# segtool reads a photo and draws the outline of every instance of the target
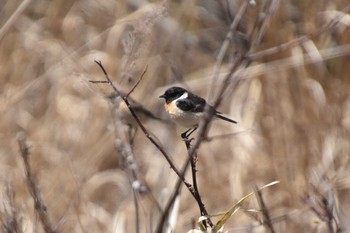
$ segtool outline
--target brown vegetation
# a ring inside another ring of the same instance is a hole
[[[100,60],[118,89],[128,93],[148,66],[147,71],[142,80],[131,94],[132,98],[140,102],[155,115],[166,119],[162,100],[157,97],[170,85],[182,85],[203,96],[211,96],[210,101],[215,101],[224,78],[229,77],[219,110],[238,121],[238,126],[215,121],[210,124],[208,136],[201,139],[196,166],[198,186],[202,200],[210,215],[226,211],[245,195],[255,190],[255,197],[245,201],[243,207],[226,222],[224,229],[229,232],[350,232],[350,202],[350,62],[350,16],[341,12],[350,12],[348,0],[322,1],[256,1],[256,6],[249,5],[220,64],[217,57],[231,25],[243,2],[226,0],[178,1],[93,1],[89,0],[53,1],[10,0],[3,2],[0,12],[0,188],[0,228],[2,232],[140,232],[154,232],[178,178],[160,151],[138,129],[132,144],[126,128],[117,122],[109,96],[115,91],[106,83],[92,83],[88,80],[104,80],[104,75],[93,60]],[[172,123],[150,120],[143,123],[155,143],[161,146],[180,171],[188,156],[186,147]],[[178,212],[170,210],[175,218],[175,232],[186,232],[192,229],[200,216],[198,204],[189,191],[182,187]],[[248,55],[241,58],[248,67],[239,66],[228,76],[236,54]],[[276,180],[278,184],[258,192],[257,188]],[[266,30],[261,39],[255,29]],[[188,171],[185,178],[191,182],[191,175]],[[212,217],[214,224],[221,217]],[[278,7],[273,12],[273,3]]]

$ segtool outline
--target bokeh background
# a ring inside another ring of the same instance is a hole
[[[115,147],[114,124],[108,97],[113,91],[107,84],[93,84],[88,80],[104,80],[104,75],[94,61],[100,59],[119,90],[129,91],[147,65],[147,71],[141,83],[132,94],[132,98],[140,102],[157,116],[167,119],[160,96],[170,85],[181,85],[205,97],[212,82],[212,73],[216,57],[241,2],[232,0],[204,1],[88,0],[52,1],[36,0],[30,1],[0,0],[0,167],[1,197],[0,212],[2,233],[7,231],[16,218],[18,232],[43,232],[33,207],[33,200],[27,189],[23,164],[16,139],[17,132],[26,132],[30,153],[30,163],[53,226],[59,232],[135,232],[136,224],[133,193],[128,174]],[[236,126],[219,122],[212,122],[208,140],[200,147],[197,168],[200,193],[209,212],[213,214],[226,210],[254,188],[278,179],[279,184],[263,191],[263,196],[276,232],[330,232],[325,216],[325,209],[332,210],[332,219],[344,233],[350,231],[350,141],[350,47],[350,22],[348,14],[336,26],[304,43],[256,60],[247,68],[243,79],[234,91],[229,87],[220,110],[239,122]],[[160,216],[159,206],[164,206],[178,179],[159,152],[138,129],[133,147],[139,180],[149,190],[138,195],[140,210],[140,232],[153,232]],[[349,2],[345,0],[322,1],[304,0],[282,0],[268,27],[266,34],[256,51],[274,47],[316,30],[338,15]],[[186,148],[173,124],[149,120],[143,123],[180,168],[187,157]],[[260,210],[256,200],[252,198],[245,204],[245,209],[235,214],[224,227],[229,232],[270,232],[259,221],[261,214],[248,212],[247,209]],[[245,47],[242,37],[253,28],[256,17],[270,1],[256,1],[256,6],[249,7],[239,27],[240,33],[231,44],[220,71],[224,75],[234,53]],[[186,232],[193,228],[199,216],[197,204],[187,190],[183,188],[176,220],[175,232]]]

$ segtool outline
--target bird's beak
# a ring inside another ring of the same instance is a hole
[[[159,96],[159,98],[165,98],[165,97],[164,93],[163,95]]]

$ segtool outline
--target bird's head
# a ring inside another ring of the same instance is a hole
[[[183,98],[187,98],[188,95],[186,90],[180,87],[171,87],[167,89],[163,95],[159,96],[160,98],[164,98],[166,102],[166,103],[170,103],[175,100],[183,96]]]

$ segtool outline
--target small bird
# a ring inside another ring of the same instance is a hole
[[[183,139],[187,139],[198,127],[199,122],[204,113],[206,106],[210,106],[209,107],[214,113],[214,117],[218,118],[225,121],[236,124],[237,122],[231,119],[224,116],[210,105],[206,101],[206,100],[188,91],[183,88],[174,86],[176,87],[171,87],[165,91],[165,93],[159,97],[165,99],[165,108],[168,113],[173,121],[178,125],[188,129],[180,135]]]

